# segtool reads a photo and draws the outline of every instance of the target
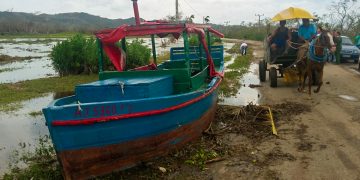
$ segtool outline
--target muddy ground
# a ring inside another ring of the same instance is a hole
[[[297,103],[309,108],[309,110],[291,115],[292,120],[284,123],[280,123],[278,130],[279,135],[278,138],[268,140],[257,146],[263,153],[277,147],[281,152],[292,156],[294,159],[283,159],[267,166],[275,176],[261,176],[260,179],[271,179],[275,178],[284,179],[360,179],[360,73],[356,69],[357,65],[350,63],[336,65],[328,63],[324,68],[324,84],[319,93],[312,95],[312,100],[308,100],[308,95],[305,93],[298,93],[296,84],[285,84],[283,79],[278,79],[278,88],[270,88],[269,77],[259,88],[261,95],[261,104],[277,104],[285,102]],[[263,52],[260,44],[254,43],[253,45],[257,54],[257,60],[262,59]],[[217,179],[228,179],[225,175]],[[230,171],[225,171],[224,175],[232,172]],[[240,179],[247,179],[246,175]]]
[[[262,122],[257,118],[258,106],[238,107],[220,106],[215,121],[210,129],[199,141],[195,142],[184,149],[139,167],[126,171],[121,172],[120,176],[132,179],[144,178],[175,179],[360,179],[360,73],[355,70],[356,65],[350,64],[335,65],[326,63],[324,71],[324,84],[320,92],[312,95],[312,100],[308,100],[307,94],[298,92],[295,84],[285,84],[282,79],[278,79],[278,88],[270,88],[268,80],[260,86],[254,86],[261,91],[261,104],[269,104],[272,108],[278,136],[272,134],[271,127],[268,122]],[[248,42],[255,52],[255,61],[261,59],[263,54],[261,42]]]

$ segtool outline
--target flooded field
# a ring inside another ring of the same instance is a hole
[[[61,39],[53,39],[46,41],[41,41],[40,43],[38,39],[22,39],[18,38],[20,39],[4,40],[5,39],[0,40],[0,55],[4,55],[10,57],[26,57],[27,60],[19,61],[4,61],[0,62],[0,83],[13,83],[21,81],[40,78],[57,76],[57,74],[53,68],[50,60],[49,55],[53,46]]]
[[[0,112],[0,174],[4,173],[8,167],[8,165],[10,162],[10,158],[15,151],[25,147],[28,150],[34,149],[33,145],[36,144],[37,139],[42,136],[49,134],[47,128],[45,125],[45,120],[43,116],[40,112],[43,107],[47,106],[49,102],[53,100],[53,94],[49,94],[45,96],[22,102],[23,108],[22,108],[15,112],[6,113],[4,112]]]

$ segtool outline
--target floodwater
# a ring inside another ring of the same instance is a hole
[[[227,97],[221,97],[221,93],[219,97],[223,100],[218,104],[226,105],[241,106],[245,106],[249,104],[259,104],[260,97],[261,97],[260,93],[258,89],[254,88],[254,86],[259,86],[260,82],[259,78],[257,74],[258,70],[258,64],[254,63],[253,62],[250,66],[249,71],[245,74],[244,75],[240,81],[241,86],[235,96]]]
[[[22,147],[26,146],[26,150],[30,150],[34,149],[34,145],[37,144],[37,139],[42,136],[48,135],[48,130],[45,124],[45,120],[42,114],[36,116],[30,115],[30,113],[39,112],[43,108],[47,106],[53,99],[53,95],[52,93],[43,97],[37,98],[27,101],[22,102],[23,107],[17,111],[8,113],[0,112],[0,175],[6,171],[10,162],[9,158],[15,150],[21,149],[20,144]]]
[[[0,40],[0,46],[2,47],[0,50],[0,55],[6,55],[14,57],[16,56],[21,57],[29,57],[29,60],[7,62],[3,62],[0,64],[0,83],[13,83],[21,81],[34,79],[46,77],[53,77],[57,75],[52,65],[49,55],[53,46],[61,39],[53,39],[53,42],[39,43],[30,43],[33,41],[37,41],[37,39],[24,39],[20,38],[18,39],[13,39],[12,42],[8,42],[2,43],[6,40]],[[29,43],[22,43],[26,41]],[[8,70],[2,72],[1,70]]]
[[[58,42],[65,39],[59,38],[46,39],[42,38],[17,38],[10,41],[6,39],[0,39],[0,55],[6,55],[14,57],[16,56],[21,57],[29,57],[29,60],[20,61],[4,62],[0,63],[0,83],[15,83],[21,81],[41,78],[48,77],[53,77],[58,76],[54,69],[49,56],[54,45]],[[164,54],[165,52],[169,51],[170,47],[183,47],[183,39],[175,40],[175,42],[170,42],[168,38],[156,38],[155,43],[157,54],[158,55]],[[151,38],[144,38],[144,44],[151,48]],[[132,39],[127,40],[130,42]]]

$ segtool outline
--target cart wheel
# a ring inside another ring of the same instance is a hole
[[[263,60],[259,62],[259,77],[261,82],[265,82],[266,80],[266,62]]]
[[[270,83],[270,87],[277,87],[277,71],[275,67],[271,67],[269,73]]]

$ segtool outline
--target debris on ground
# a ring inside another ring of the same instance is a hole
[[[253,88],[262,87],[262,85],[260,84],[249,84],[249,86],[247,87]]]
[[[218,107],[215,120],[201,138],[195,142],[191,143],[184,148],[172,153],[165,157],[160,158],[152,162],[127,170],[115,173],[113,177],[125,177],[129,178],[142,179],[150,174],[152,178],[171,179],[199,179],[207,179],[216,178],[212,172],[218,166],[229,168],[234,168],[245,177],[270,177],[275,180],[278,176],[278,173],[268,168],[273,164],[285,161],[295,161],[296,159],[293,155],[282,151],[279,147],[263,150],[257,149],[258,145],[264,142],[276,139],[278,137],[273,135],[270,122],[264,116],[266,112],[264,106],[249,104],[250,105],[238,107],[222,105]],[[281,126],[281,124],[291,121],[293,116],[310,111],[310,107],[299,103],[289,102],[268,106],[271,108],[276,126]],[[158,167],[166,167],[167,172],[159,171],[152,171]]]

